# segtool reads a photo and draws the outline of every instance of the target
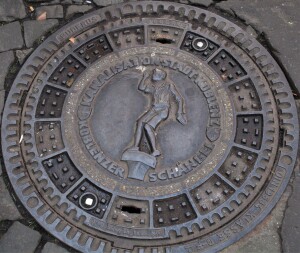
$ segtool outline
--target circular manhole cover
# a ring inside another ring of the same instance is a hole
[[[148,1],[122,4],[95,11],[70,23],[48,38],[32,55],[18,74],[8,97],[3,117],[2,144],[6,168],[14,189],[26,208],[43,227],[62,241],[83,252],[192,252],[217,251],[242,237],[264,218],[277,202],[289,179],[295,162],[298,143],[298,121],[292,93],[282,71],[268,53],[253,37],[231,22],[208,11],[189,6],[165,2]]]

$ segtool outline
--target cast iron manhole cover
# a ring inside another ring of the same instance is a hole
[[[147,253],[170,252],[175,253],[217,251],[242,237],[264,218],[277,202],[289,179],[295,162],[298,143],[298,121],[292,93],[282,71],[268,53],[253,37],[231,22],[208,11],[189,6],[165,2],[150,1],[126,3],[95,11],[70,23],[51,36],[34,52],[18,74],[8,97],[3,118],[2,144],[7,172],[17,195],[34,218],[47,230],[62,241],[83,252],[132,252]]]

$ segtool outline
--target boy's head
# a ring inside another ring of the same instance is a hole
[[[155,70],[154,68],[152,79],[155,81],[160,81],[165,79],[167,75],[168,74],[164,71],[157,68]]]

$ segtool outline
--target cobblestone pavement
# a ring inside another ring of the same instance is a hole
[[[2,111],[6,95],[10,88],[14,77],[28,56],[48,35],[67,22],[81,15],[94,9],[124,1],[121,0],[0,0],[0,112]],[[300,73],[298,69],[300,65],[300,50],[299,41],[300,37],[299,20],[300,1],[290,0],[254,0],[250,1],[242,0],[182,0],[181,3],[197,5],[218,13],[236,22],[248,25],[248,29],[268,48],[284,69],[295,94],[295,98],[299,99],[297,89],[300,90]],[[299,162],[289,186],[274,210],[260,225],[243,239],[223,251],[224,253],[239,252],[271,252],[298,253],[300,246],[300,196],[300,175]],[[15,253],[39,253],[58,253],[75,252],[45,232],[29,215],[18,202],[9,184],[3,165],[3,160],[0,164],[0,252]],[[298,108],[300,103],[298,99]]]

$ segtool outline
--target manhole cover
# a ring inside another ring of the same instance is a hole
[[[7,172],[17,194],[28,210],[43,227],[62,241],[83,252],[170,252],[174,253],[216,251],[239,239],[265,217],[278,200],[288,181],[295,163],[298,141],[298,121],[293,97],[286,79],[276,63],[259,43],[242,29],[225,19],[205,10],[189,6],[165,2],[148,1],[122,4],[95,11],[70,23],[51,36],[34,52],[18,74],[8,97],[3,118],[2,144]]]

